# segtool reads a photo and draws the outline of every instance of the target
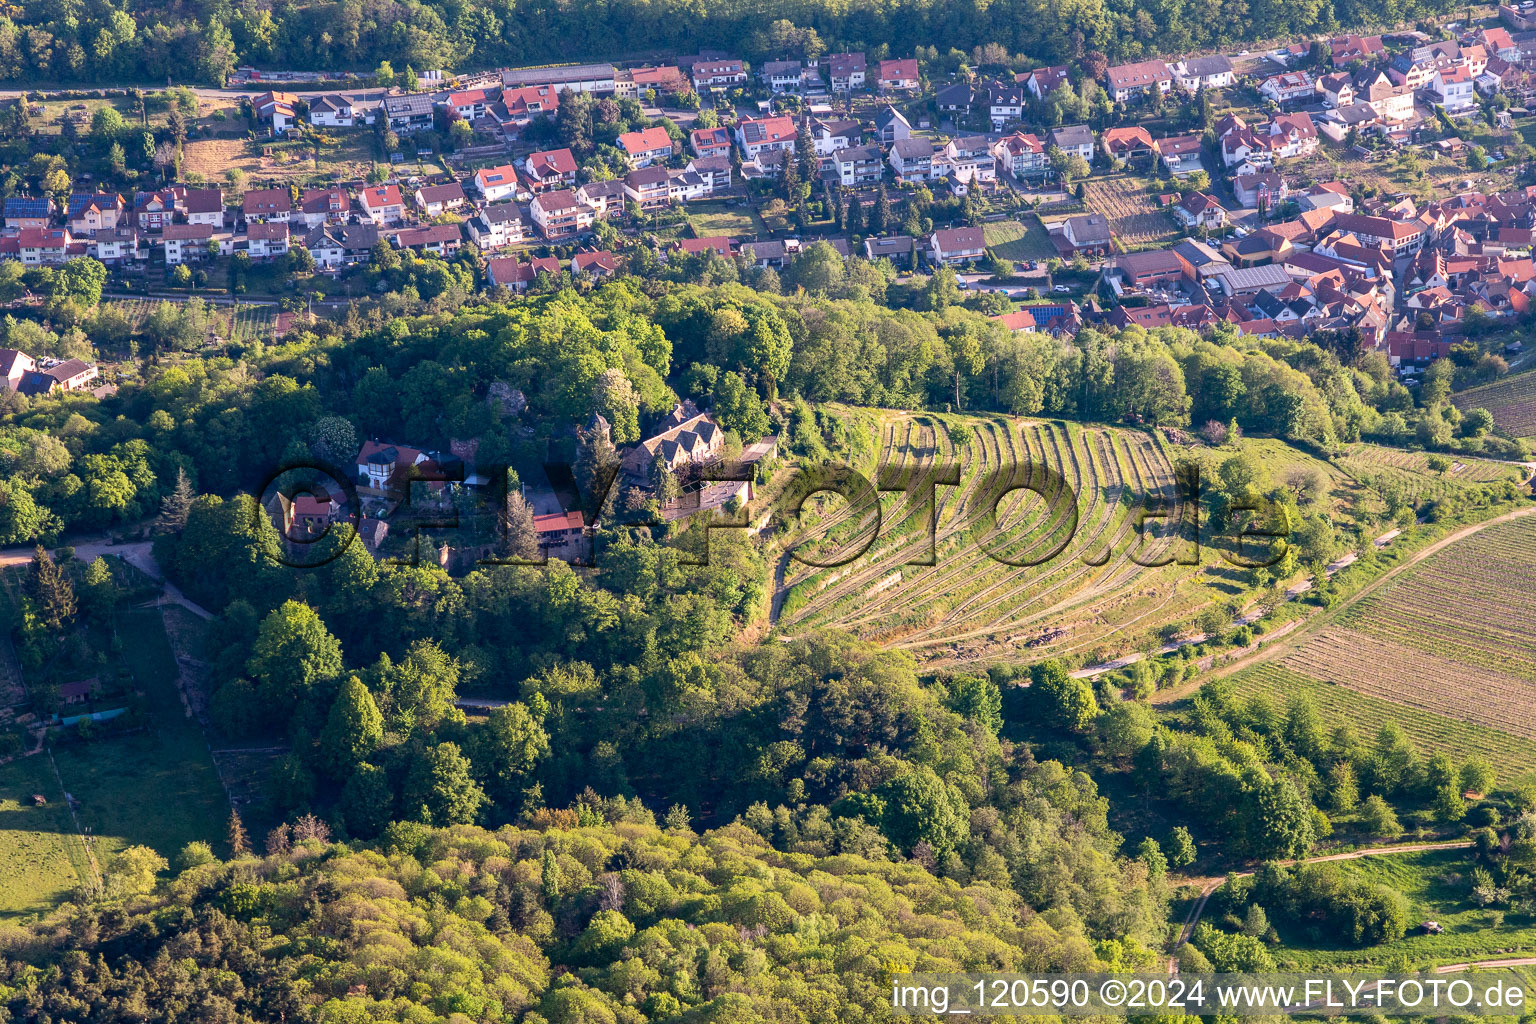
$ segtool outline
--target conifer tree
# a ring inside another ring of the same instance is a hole
[[[163,498],[157,527],[160,533],[180,534],[187,522],[195,494],[184,469],[178,468],[177,481],[172,491]]]
[[[31,589],[33,598],[37,601],[40,618],[50,629],[57,630],[74,619],[77,609],[77,602],[73,587],[61,568],[49,557],[42,547],[37,546],[31,565]]]
[[[250,853],[249,839],[238,811],[232,809],[227,826],[227,840],[232,858],[246,855]]]

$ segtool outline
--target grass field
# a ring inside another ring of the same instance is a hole
[[[0,920],[26,917],[49,910],[91,876],[84,844],[73,825],[64,798],[45,753],[19,759],[0,767],[0,865]],[[41,794],[48,802],[43,806],[34,806],[32,795]]]
[[[1397,487],[1416,504],[1439,498],[1457,487],[1503,480],[1519,481],[1525,475],[1519,467],[1489,460],[1469,458],[1452,458],[1451,468],[1442,474],[1429,469],[1427,454],[1365,444],[1349,445],[1335,463],[1363,484],[1382,483]]]
[[[1428,936],[1414,928],[1402,939],[1363,949],[1341,948],[1277,924],[1282,943],[1273,953],[1282,970],[1291,967],[1302,970],[1395,964],[1405,958],[1410,968],[1490,958],[1507,952],[1511,957],[1536,951],[1536,918],[1505,909],[1497,926],[1496,908],[1479,908],[1469,901],[1473,863],[1465,850],[1419,852],[1338,862],[1335,866],[1346,877],[1388,886],[1401,892],[1409,899],[1413,924],[1426,920],[1439,921],[1445,933]]]
[[[201,175],[209,181],[220,181],[229,168],[238,168],[251,178],[301,183],[314,181],[349,180],[365,177],[375,157],[371,133],[359,131],[337,133],[337,145],[323,147],[317,161],[312,146],[295,143],[267,142],[255,145],[243,138],[213,138],[188,141],[184,148],[186,173]]]
[[[689,204],[687,208],[689,223],[697,237],[728,236],[734,238],[756,235],[761,236],[767,233],[766,226],[753,208],[747,205],[729,207],[723,202]]]
[[[221,845],[229,809],[200,728],[186,713],[176,686],[177,667],[157,608],[125,612],[118,621],[124,660],[132,671],[136,687],[144,692],[150,712],[150,728],[140,733],[57,747],[55,754],[61,778],[78,801],[81,824],[97,836],[97,856],[105,865],[116,851],[133,844],[151,845],[170,860],[188,842],[199,839]]]
[[[985,223],[983,227],[986,244],[993,255],[1005,260],[1015,261],[1047,259],[1056,255],[1045,230],[1038,222],[1028,225],[1012,219]]]
[[[30,914],[49,907],[73,890],[89,872],[84,846],[72,822],[63,796],[66,791],[76,799],[79,825],[91,835],[96,862],[107,871],[113,856],[129,845],[148,845],[171,861],[186,843],[200,839],[221,848],[229,807],[198,724],[187,715],[176,684],[177,668],[158,608],[123,611],[118,622],[122,658],[147,709],[148,728],[131,734],[58,744],[53,750],[61,790],[46,752],[0,766],[0,864],[0,917]],[[31,794],[40,792],[49,802],[44,808],[31,805]]]
[[[1460,409],[1464,411],[1476,408],[1485,408],[1493,415],[1495,424],[1512,436],[1524,438],[1536,438],[1536,369],[1513,375],[1492,383],[1453,394],[1450,399]]]

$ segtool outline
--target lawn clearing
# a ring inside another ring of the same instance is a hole
[[[216,138],[192,140],[185,144],[184,170],[190,174],[200,174],[210,181],[222,181],[227,170],[232,167],[240,169],[250,178],[298,183],[323,182],[360,179],[366,176],[374,160],[372,137],[369,133],[338,133],[337,145],[322,147],[319,158],[315,159],[313,146],[306,143],[291,143],[263,140],[255,143],[243,138]]]
[[[1345,877],[1388,886],[1401,892],[1409,899],[1413,927],[1403,939],[1365,948],[1338,948],[1324,936],[1310,935],[1291,925],[1276,924],[1283,943],[1273,954],[1281,969],[1312,969],[1386,965],[1406,959],[1410,969],[1487,958],[1508,953],[1512,958],[1536,949],[1536,917],[1504,908],[1479,908],[1469,900],[1474,861],[1464,849],[1399,854],[1336,862],[1336,867]],[[1424,934],[1415,926],[1425,920],[1437,921],[1445,930],[1439,935]]]
[[[149,727],[133,734],[62,744],[54,749],[59,771],[69,792],[77,798],[80,823],[95,835],[97,859],[106,867],[114,854],[129,845],[147,844],[171,860],[188,841],[204,840],[221,849],[229,808],[200,727],[187,713],[176,684],[178,668],[167,639],[159,609],[137,609],[121,614],[118,625],[123,660],[133,674],[135,687],[144,693]]]
[[[0,921],[27,917],[50,910],[60,901],[91,878],[85,846],[75,829],[46,752],[18,759],[0,767],[0,865]],[[41,794],[47,801],[46,805],[34,806],[33,794]]]
[[[1047,259],[1057,255],[1048,238],[1045,229],[1037,223],[1031,226],[1012,219],[1007,219],[983,224],[985,241],[992,255],[1005,260],[1016,261]]]
[[[696,236],[700,238],[722,236],[735,238],[765,235],[767,230],[761,219],[750,206],[727,207],[724,202],[690,204],[687,208],[688,220]]]

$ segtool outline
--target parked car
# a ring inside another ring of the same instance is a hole
[[[1058,293],[1069,293],[1071,290],[1070,286],[1058,284],[1053,287],[1053,292]]]

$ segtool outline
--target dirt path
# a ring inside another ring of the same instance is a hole
[[[1522,957],[1468,962],[1455,964],[1437,966],[1430,968],[1431,973],[1439,974],[1460,972],[1475,968],[1504,968],[1528,966],[1536,965],[1536,957]]]
[[[1379,856],[1443,850],[1471,848],[1474,844],[1470,839],[1435,843],[1417,843],[1373,847],[1333,854],[1276,862],[1284,866],[1344,861]],[[1226,882],[1226,876],[1214,878],[1195,879],[1202,887],[1200,895],[1190,909],[1174,945],[1175,949],[1188,942],[1210,898]],[[1177,973],[1177,959],[1171,956],[1168,961],[1168,974]],[[1241,878],[1252,877],[1253,871],[1235,873],[1232,877]]]
[[[162,595],[154,602],[157,606],[167,604],[180,605],[204,620],[211,620],[215,615],[185,596],[175,585],[165,578],[153,554],[152,541],[114,543],[106,536],[81,539],[73,543],[76,558],[87,563],[102,555],[116,555],[143,572],[164,587]],[[0,550],[0,566],[21,565],[30,563],[36,547],[12,547]]]

